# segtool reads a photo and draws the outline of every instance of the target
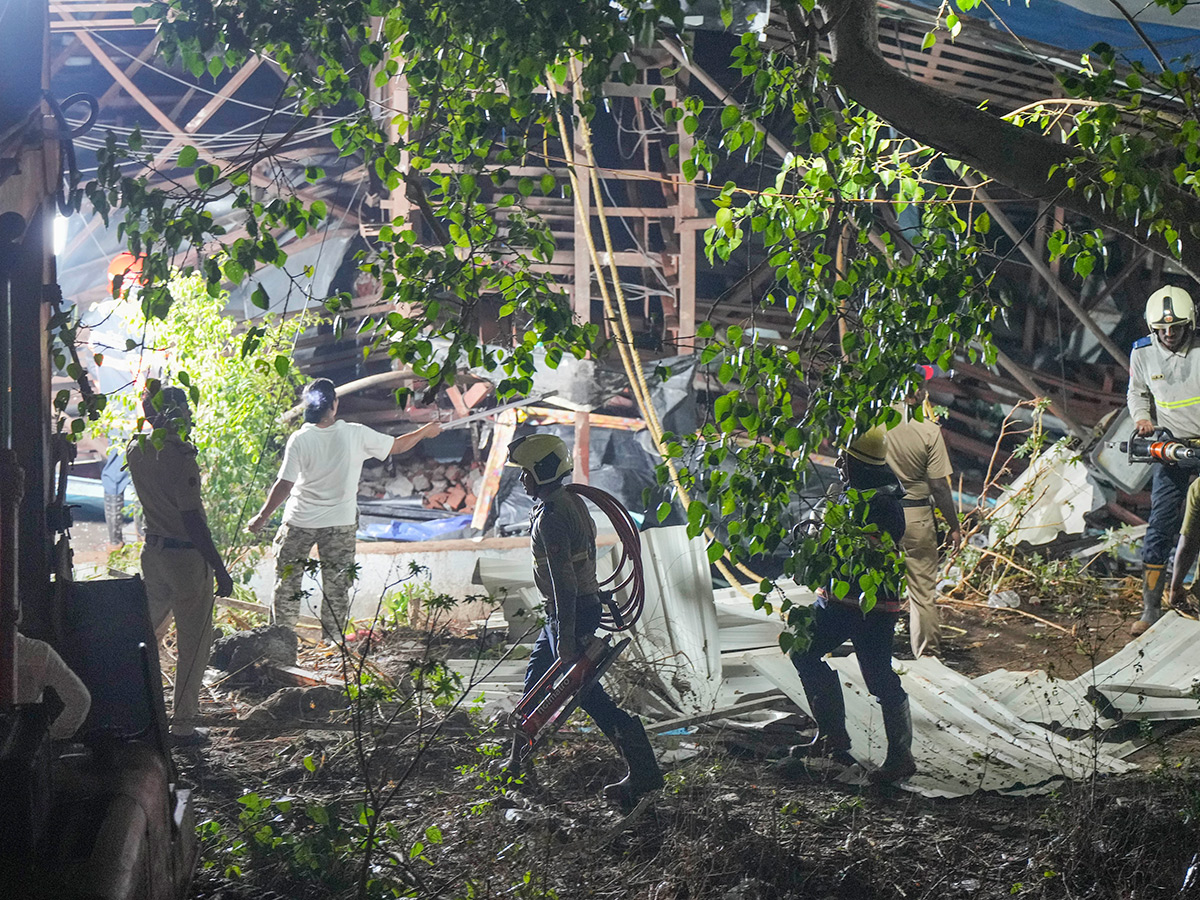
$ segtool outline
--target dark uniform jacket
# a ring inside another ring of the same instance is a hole
[[[583,499],[560,485],[556,490],[534,504],[531,514],[531,539],[535,585],[548,602],[548,613],[558,624],[560,634],[574,635],[577,607],[599,603],[596,569],[596,528]]]

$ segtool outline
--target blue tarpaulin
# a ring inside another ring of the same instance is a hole
[[[360,525],[357,535],[358,539],[369,540],[419,541],[434,540],[462,530],[470,525],[472,515],[466,514],[461,516],[418,522],[395,520],[379,523],[371,523]]]
[[[978,5],[966,15],[987,21],[1001,34],[1010,30],[1018,36],[1079,54],[1102,42],[1108,44],[1127,60],[1136,60],[1157,69],[1154,58],[1133,27],[1108,0],[1014,0],[1010,3],[994,2]],[[1150,0],[1127,7],[1142,30],[1165,59],[1169,60],[1189,54],[1200,55],[1200,13],[1190,5],[1174,16]],[[913,5],[936,11],[943,5],[941,0],[909,0]],[[1070,62],[1076,62],[1078,57],[1063,57]]]

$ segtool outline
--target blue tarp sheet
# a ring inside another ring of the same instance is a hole
[[[357,533],[357,538],[365,540],[420,541],[434,540],[463,529],[469,526],[472,518],[470,514],[448,518],[419,522],[394,520],[384,523],[372,523],[361,525]]]
[[[990,22],[1000,32],[1006,32],[1005,26],[1021,37],[1080,53],[1101,42],[1109,44],[1128,60],[1137,60],[1157,70],[1153,56],[1127,21],[1116,15],[1114,7],[1105,0],[1074,0],[1073,4],[1054,0],[1012,0],[1012,3],[994,2],[976,7],[968,15]],[[1186,10],[1178,16],[1170,17],[1151,2],[1129,6],[1143,31],[1167,61],[1188,54],[1200,55],[1200,30],[1192,26],[1196,24],[1196,13]],[[936,11],[942,5],[940,0],[907,0],[914,5]],[[1109,15],[1092,14],[1084,9],[1092,9]],[[1074,62],[1078,59],[1067,57],[1068,61]]]

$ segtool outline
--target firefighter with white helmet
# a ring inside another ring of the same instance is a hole
[[[1127,402],[1129,412],[1139,434],[1149,435],[1158,427],[1168,429],[1176,439],[1200,438],[1200,351],[1194,339],[1195,310],[1191,295],[1181,287],[1167,286],[1152,293],[1147,302],[1145,317],[1151,333],[1133,344]],[[1175,465],[1154,465],[1150,515],[1143,546],[1143,613],[1133,627],[1134,636],[1142,634],[1161,616],[1161,602],[1165,584],[1164,570],[1182,524],[1184,501],[1193,472]]]
[[[602,609],[596,574],[596,526],[582,498],[564,487],[564,479],[573,468],[571,453],[561,438],[548,433],[535,433],[515,439],[508,447],[508,463],[521,468],[521,485],[535,501],[531,514],[531,541],[535,585],[546,600],[547,621],[532,650],[525,675],[525,692],[536,686],[558,657],[567,663],[575,661],[599,626]],[[663,777],[640,719],[620,709],[598,682],[581,696],[579,704],[617,748],[629,768],[625,779],[604,788],[605,795],[629,809],[641,795],[663,786]],[[510,778],[521,775],[517,745],[506,767]]]

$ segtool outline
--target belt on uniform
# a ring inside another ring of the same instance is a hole
[[[905,498],[901,500],[902,506],[906,508],[913,508],[926,507],[930,506],[930,498],[916,499],[911,499]]]
[[[155,535],[146,535],[145,542],[147,546],[163,549],[195,549],[195,544],[191,541]]]

